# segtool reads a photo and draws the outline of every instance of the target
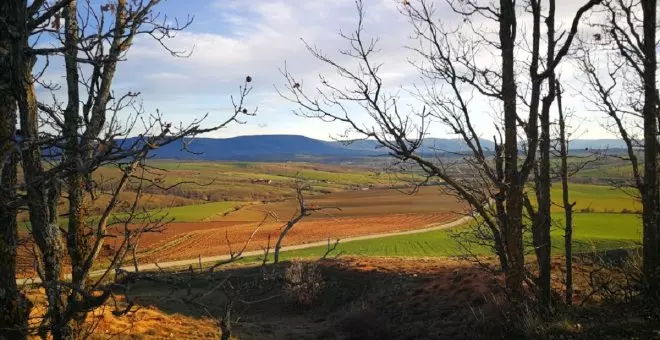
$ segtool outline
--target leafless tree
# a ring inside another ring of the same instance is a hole
[[[643,271],[645,279],[645,294],[648,301],[657,301],[659,296],[660,268],[660,181],[658,171],[658,106],[659,102],[657,87],[657,1],[609,0],[603,2],[603,8],[594,19],[593,26],[600,30],[589,39],[585,39],[580,49],[579,66],[585,76],[589,91],[585,92],[584,99],[610,118],[615,132],[622,138],[626,145],[626,160],[630,162],[633,175],[633,187],[640,193],[643,209],[642,215],[643,225]]]
[[[281,95],[299,105],[298,115],[346,123],[352,132],[362,138],[374,139],[396,159],[414,163],[428,175],[442,180],[459,196],[470,204],[489,231],[502,269],[506,274],[506,285],[513,301],[522,299],[525,276],[523,236],[524,225],[525,185],[537,162],[537,152],[541,149],[541,163],[549,162],[549,110],[554,100],[554,72],[571,47],[582,16],[601,1],[590,0],[577,10],[568,30],[555,34],[555,0],[533,0],[520,2],[505,0],[495,2],[467,1],[446,1],[447,8],[455,14],[457,25],[448,29],[436,16],[436,8],[430,1],[403,1],[401,11],[409,20],[417,46],[411,48],[418,57],[413,62],[425,84],[417,91],[421,109],[405,113],[398,103],[399,96],[388,93],[379,72],[382,66],[375,61],[377,39],[367,39],[364,34],[364,9],[361,1],[357,1],[358,27],[350,34],[341,34],[350,47],[340,54],[354,61],[355,65],[342,64],[312,46],[306,45],[312,55],[338,73],[349,85],[336,83],[321,75],[319,88],[310,88],[284,68],[283,73],[287,81],[287,91]],[[549,302],[550,237],[548,174],[541,164],[537,192],[541,201],[532,223],[535,247],[541,272],[538,284],[542,298]],[[465,143],[468,151],[458,155],[469,169],[468,175],[441,160],[426,157],[418,151],[432,121],[438,121],[445,125]],[[499,134],[493,137],[494,148],[489,150],[475,127],[474,100],[476,96],[492,104],[502,116],[494,123]],[[523,17],[522,13],[530,13],[533,22],[531,39],[517,24]],[[547,58],[541,55],[541,21],[544,17],[547,28]],[[369,114],[371,121],[363,125],[352,113],[358,108]],[[492,65],[478,61],[484,58],[498,61]],[[541,95],[544,83],[548,93],[542,100]],[[522,91],[523,84],[530,88],[529,94]],[[524,102],[527,112],[520,108],[519,101]],[[539,138],[539,114],[541,118],[541,138]],[[541,6],[547,2],[548,10]],[[526,74],[520,68],[528,68]]]
[[[173,21],[156,11],[159,0],[128,1],[118,0],[99,5],[88,1],[67,0],[30,2],[11,0],[2,2],[0,16],[0,37],[2,77],[1,91],[8,96],[2,98],[3,176],[2,189],[8,188],[12,202],[2,201],[1,215],[10,223],[2,229],[3,239],[10,242],[0,252],[3,274],[15,271],[15,208],[25,206],[29,211],[32,237],[38,250],[39,262],[38,271],[47,295],[47,310],[40,334],[58,339],[75,338],[77,325],[83,322],[88,312],[103,304],[112,292],[105,280],[108,274],[92,280],[90,273],[110,232],[111,219],[120,202],[119,196],[131,180],[138,179],[150,151],[174,142],[184,142],[199,134],[220,129],[233,122],[240,122],[240,117],[255,114],[245,107],[244,101],[250,92],[251,77],[247,77],[229,117],[216,126],[201,127],[203,118],[177,127],[165,121],[160,113],[146,115],[136,101],[138,93],[117,94],[113,90],[113,81],[117,68],[137,37],[142,35],[152,37],[174,56],[186,56],[167,47],[166,41],[191,23],[191,18],[183,22]],[[87,212],[86,201],[95,195],[95,184],[91,175],[101,166],[117,165],[122,173],[111,193],[111,198],[98,218],[92,219]],[[51,104],[36,95],[37,86],[56,91],[58,86],[42,82],[40,78],[52,58],[62,58],[64,62],[65,95],[62,101],[55,91]],[[11,318],[2,318],[0,328],[17,330],[23,338],[26,333],[26,324],[22,319],[27,311],[25,304],[7,305],[6,298],[22,301],[14,287],[8,282],[8,295],[0,295],[0,308],[11,307]],[[110,261],[106,274],[121,265],[135,235],[132,230],[123,234],[124,241]],[[66,197],[68,204],[68,222],[62,233],[58,224],[57,205],[61,197]],[[20,153],[24,182],[20,185],[26,195],[17,195],[16,175],[16,153]],[[34,46],[36,38],[48,39],[52,47]],[[72,279],[65,280],[65,266],[70,262]],[[121,112],[134,111],[128,119],[122,118]],[[20,122],[20,134],[11,122]],[[132,225],[132,221],[124,221],[126,226]],[[136,139],[128,137],[140,133]]]
[[[304,194],[304,190],[306,190],[303,180],[298,177],[296,180],[296,198],[298,205],[296,212],[283,226],[278,236],[273,253],[273,264],[279,263],[279,257],[282,246],[282,242],[291,229],[300,221],[304,218],[309,216],[316,212],[321,212],[330,209],[340,209],[337,207],[323,207],[307,204]]]
[[[251,235],[246,238],[238,250],[232,250],[232,244],[227,237],[229,253],[227,258],[204,268],[201,262],[198,270],[191,266],[186,270],[167,270],[162,269],[158,272],[144,272],[138,271],[122,273],[122,279],[116,286],[122,287],[126,298],[126,307],[117,309],[124,314],[134,307],[134,301],[140,297],[128,293],[135,284],[146,281],[171,287],[173,294],[169,298],[203,310],[217,325],[222,339],[231,339],[232,327],[237,317],[236,308],[270,302],[286,294],[281,290],[287,289],[299,291],[309,290],[309,285],[317,282],[307,282],[307,275],[312,275],[314,280],[320,281],[319,266],[321,261],[327,258],[329,254],[336,250],[339,240],[333,243],[328,240],[325,253],[316,261],[293,267],[295,275],[289,274],[293,265],[281,265],[278,255],[281,248],[274,250],[274,262],[268,263],[268,256],[271,250],[270,241],[263,250],[264,254],[258,274],[254,267],[243,268],[233,271],[225,267],[244,259],[245,251],[266,222],[276,216],[270,211],[255,227]],[[304,194],[305,188],[301,179],[296,180],[297,201],[300,210],[295,213],[279,232],[278,245],[286,234],[299,222],[313,212],[321,211],[329,208],[314,207],[307,204]],[[211,297],[215,297],[212,304],[205,301]],[[184,292],[181,296],[173,293]],[[217,296],[221,297],[218,301]]]
[[[565,268],[565,303],[571,305],[573,297],[573,210],[577,202],[570,200],[569,179],[589,165],[600,160],[603,155],[603,151],[599,150],[595,153],[588,152],[584,155],[571,155],[569,151],[570,149],[570,142],[574,134],[576,129],[570,126],[573,116],[572,112],[568,112],[565,108],[562,98],[564,91],[561,86],[560,81],[556,80],[556,88],[558,116],[557,121],[558,128],[556,142],[553,148],[553,157],[559,158],[560,164],[558,169],[552,168],[553,176],[559,177],[561,183],[562,193],[561,203],[552,203],[561,207],[564,211],[564,223],[562,227],[564,232]]]
[[[15,144],[15,130],[17,122],[16,112],[17,108],[11,89],[11,64],[7,52],[11,43],[12,35],[0,25],[0,187],[0,272],[4,273],[0,276],[0,338],[13,339],[20,339],[26,336],[30,306],[30,302],[20,291],[15,281],[16,273],[16,258],[18,246],[18,232],[17,213],[20,206],[17,192],[18,178],[19,151]],[[0,5],[0,13],[5,13],[8,9],[9,3],[3,1]]]

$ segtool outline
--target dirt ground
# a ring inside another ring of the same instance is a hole
[[[285,294],[264,303],[235,305],[234,316],[238,320],[233,326],[234,339],[478,339],[474,335],[484,331],[470,326],[482,327],[480,319],[475,317],[471,309],[478,309],[499,298],[501,279],[466,262],[448,259],[351,258],[322,261],[322,288],[310,303],[302,304],[293,296]],[[131,289],[132,298],[140,304],[137,311],[121,317],[113,316],[111,307],[96,312],[88,317],[88,323],[97,325],[91,338],[106,339],[160,339],[164,338],[187,339],[211,339],[220,337],[216,321],[211,318],[222,314],[223,293],[211,293],[192,304],[185,302],[186,290],[177,291],[169,286],[146,282],[139,283]],[[256,269],[238,269],[218,273],[235,277],[249,277]],[[205,291],[206,286],[192,283],[191,295]],[[269,290],[265,294],[280,294],[279,289]],[[255,294],[251,299],[259,299],[261,295]]]
[[[85,324],[94,332],[85,338],[98,339],[218,339],[220,334],[218,322],[225,314],[226,293],[218,288],[218,283],[230,279],[236,299],[231,315],[233,339],[335,339],[339,340],[414,339],[654,339],[660,338],[660,324],[644,314],[639,304],[600,304],[596,301],[570,309],[559,309],[547,320],[540,320],[537,314],[531,313],[533,291],[528,291],[530,299],[521,319],[512,322],[510,310],[504,295],[502,275],[483,266],[495,264],[495,258],[480,258],[481,264],[449,258],[413,258],[342,257],[314,262],[286,262],[263,269],[259,267],[232,266],[212,274],[191,273],[187,271],[167,274],[161,273],[147,280],[132,281],[130,292],[119,289],[111,302],[89,315]],[[307,288],[294,290],[287,284],[297,276],[287,274],[291,268],[308,268],[318,266]],[[576,299],[591,296],[582,282],[595,272],[587,266],[576,264]],[[553,259],[553,286],[561,294],[561,258]],[[28,294],[38,307],[33,312],[33,318],[43,312],[43,291]],[[127,299],[134,301],[133,311],[121,316],[114,315],[113,310],[125,308]],[[284,274],[275,280],[263,273],[277,273]]]

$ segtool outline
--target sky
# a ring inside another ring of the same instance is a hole
[[[332,70],[313,58],[306,50],[302,39],[320,48],[331,56],[343,60],[337,51],[347,45],[339,37],[340,30],[349,31],[355,27],[357,18],[354,0],[186,0],[166,0],[158,9],[170,18],[184,19],[189,15],[195,17],[192,26],[165,43],[173,49],[193,52],[188,58],[175,58],[146,36],[136,40],[128,54],[126,61],[120,64],[115,81],[115,91],[140,91],[146,112],[158,110],[171,122],[188,122],[209,113],[208,124],[221,121],[231,113],[231,95],[238,95],[238,89],[248,74],[252,77],[253,92],[248,100],[248,108],[258,107],[257,116],[247,118],[245,124],[234,124],[207,137],[230,137],[240,135],[269,134],[296,134],[327,140],[341,134],[347,127],[339,123],[328,123],[296,116],[291,111],[297,107],[278,96],[276,88],[283,88],[286,81],[279,70],[286,63],[288,70],[307,85],[318,81],[318,73],[333,76]],[[366,19],[365,34],[380,38],[378,60],[383,63],[382,76],[389,91],[402,93],[403,100],[414,104],[415,100],[406,93],[418,81],[416,71],[409,63],[413,53],[407,47],[413,45],[410,26],[399,10],[400,0],[365,0]],[[609,138],[613,136],[601,126],[603,119],[602,114],[590,111],[575,93],[581,90],[576,85],[565,100],[579,115],[581,138]],[[493,134],[493,107],[484,102],[473,105],[478,131],[488,138]],[[455,138],[442,124],[433,124],[429,130],[430,137]],[[449,24],[457,18],[451,16],[444,4],[438,4],[438,19]],[[572,11],[576,2],[561,0],[559,14]],[[569,78],[575,76],[569,65],[562,70]],[[369,123],[363,113],[356,111],[355,116]]]

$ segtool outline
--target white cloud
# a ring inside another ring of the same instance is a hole
[[[145,106],[150,109],[158,108],[175,119],[188,120],[208,112],[218,117],[231,109],[230,95],[236,94],[246,75],[252,75],[255,91],[249,105],[260,106],[259,116],[250,119],[248,124],[223,131],[217,135],[233,135],[237,132],[258,133],[294,133],[327,138],[327,134],[342,132],[344,128],[337,124],[331,125],[296,117],[290,111],[294,107],[281,99],[274,91],[274,87],[285,82],[278,70],[286,60],[289,70],[311,85],[319,73],[329,74],[330,69],[313,58],[306,50],[300,39],[304,39],[341,61],[350,62],[336,51],[347,44],[337,36],[340,29],[347,33],[354,28],[357,19],[353,0],[282,1],[255,0],[219,0],[202,9],[203,13],[193,13],[206,29],[200,30],[193,24],[190,30],[181,33],[167,45],[176,50],[194,50],[189,58],[173,58],[153,40],[143,39],[136,41],[128,56],[128,61],[120,66],[116,84],[119,89],[141,91],[144,95]],[[404,47],[415,44],[409,38],[411,31],[406,19],[399,13],[400,2],[393,0],[366,0],[365,34],[383,39],[379,43],[380,51],[376,60],[384,64],[381,76],[389,84],[388,91],[396,91],[401,85],[409,88],[417,76],[408,62],[413,53]],[[571,15],[579,5],[574,2],[561,1],[557,11],[563,25],[567,28]],[[451,26],[454,16],[440,3],[437,14],[444,24]],[[484,118],[491,117],[490,108],[486,103],[475,106]],[[493,123],[482,120],[481,128],[489,135]],[[561,72],[568,77],[574,72],[570,66],[564,66]],[[483,63],[494,63],[497,59],[485,53]],[[446,130],[437,126],[432,132],[437,136],[443,136]],[[597,124],[590,124],[590,134],[597,129]],[[331,75],[330,79],[344,85],[337,77]]]

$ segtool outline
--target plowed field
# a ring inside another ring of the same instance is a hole
[[[443,194],[435,187],[426,187],[411,195],[390,189],[381,189],[335,193],[326,195],[309,200],[308,204],[323,207],[333,208],[311,215],[300,222],[287,234],[283,246],[356,236],[417,229],[431,225],[444,223],[458,218],[463,206],[454,197]],[[140,262],[164,261],[225,254],[229,252],[229,245],[235,250],[239,249],[267,214],[275,215],[278,219],[270,217],[260,228],[248,246],[247,250],[254,250],[266,247],[270,235],[272,248],[282,226],[296,213],[297,202],[293,200],[284,202],[246,206],[235,212],[222,217],[218,221],[203,222],[171,223],[163,234],[144,235],[141,241],[143,249],[140,253]]]
[[[448,222],[458,218],[465,206],[452,196],[443,194],[438,187],[424,187],[414,194],[409,194],[393,189],[378,189],[333,193],[308,199],[307,206],[328,207],[329,209],[315,213],[299,222],[288,234],[283,243],[284,246],[320,241],[341,239],[349,237],[417,229]],[[267,247],[269,235],[272,249],[283,225],[296,213],[297,201],[289,200],[275,203],[246,205],[234,212],[216,217],[214,221],[186,222],[172,222],[163,233],[142,234],[138,254],[140,263],[149,263],[194,258],[198,256],[210,256],[228,254],[231,249],[235,251],[241,248],[265,216],[271,216],[261,225],[246,250],[256,250]],[[21,257],[19,267],[23,273],[30,272],[34,262],[32,257],[25,250]],[[120,238],[110,238],[105,243],[112,247],[114,242],[121,242]]]

